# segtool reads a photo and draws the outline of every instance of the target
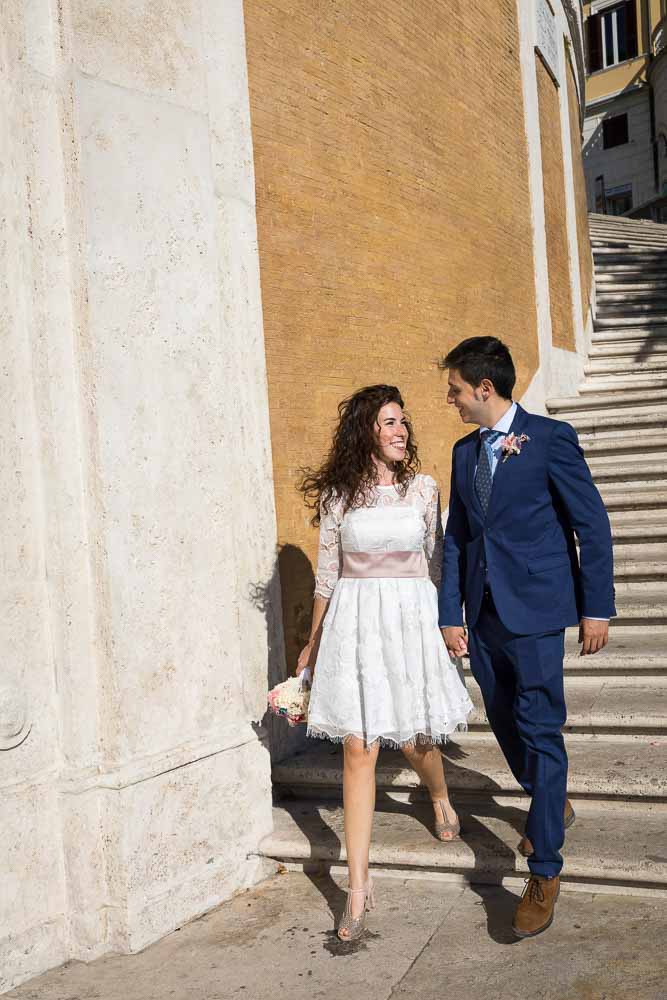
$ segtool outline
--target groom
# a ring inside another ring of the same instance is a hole
[[[515,777],[532,799],[521,849],[529,858],[530,877],[514,916],[513,931],[520,938],[535,936],[551,924],[559,889],[564,829],[574,821],[574,812],[566,796],[567,758],[561,730],[566,718],[563,682],[564,629],[578,623],[582,655],[595,654],[607,644],[609,619],[615,615],[610,522],[571,425],[528,413],[511,400],[516,378],[510,351],[495,337],[476,337],[463,341],[446,356],[443,366],[449,369],[448,403],[456,407],[463,422],[477,424],[481,428],[458,441],[453,450],[450,504],[444,544],[444,561],[439,603],[441,629],[450,655],[459,656],[469,650],[471,670],[483,694],[488,720]],[[466,611],[467,633],[463,626],[462,603]]]

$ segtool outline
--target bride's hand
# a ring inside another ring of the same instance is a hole
[[[314,669],[316,656],[315,655],[315,640],[310,640],[302,650],[297,660],[296,676],[299,676],[305,669],[309,668],[313,673]]]
[[[448,651],[453,658],[460,657],[467,653],[468,646],[466,633],[464,627],[447,627],[441,629],[444,641]]]

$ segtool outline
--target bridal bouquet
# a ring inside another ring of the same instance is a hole
[[[311,675],[310,670],[306,669],[297,677],[291,677],[275,686],[268,694],[268,707],[275,714],[286,718],[289,726],[293,727],[306,722],[308,706],[310,695],[310,683]]]

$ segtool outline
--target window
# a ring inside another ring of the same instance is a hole
[[[603,174],[595,178],[595,212],[597,213],[606,214],[605,187]]]
[[[605,193],[606,213],[610,215],[621,215],[628,211],[632,208],[632,184],[627,184],[620,186],[607,189]]]
[[[624,144],[628,143],[628,114],[621,114],[604,119],[602,124],[603,142],[603,149],[609,149]]]
[[[636,56],[638,51],[636,0],[626,0],[590,16],[587,21],[589,72],[595,72]]]

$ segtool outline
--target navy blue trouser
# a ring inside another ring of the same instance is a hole
[[[564,841],[564,812],[566,797],[568,761],[561,729],[566,719],[563,678],[564,630],[537,635],[515,635],[502,624],[490,597],[485,599],[476,626],[469,631],[469,649],[471,670],[482,691],[488,720],[516,780],[532,798],[525,831],[535,850],[528,862],[531,873],[549,877],[559,875],[563,862],[560,850]]]

